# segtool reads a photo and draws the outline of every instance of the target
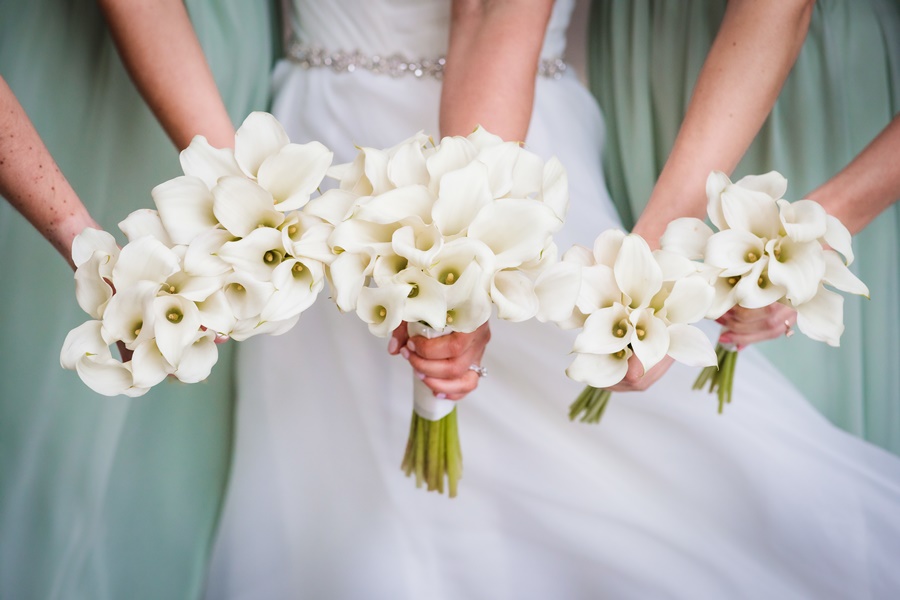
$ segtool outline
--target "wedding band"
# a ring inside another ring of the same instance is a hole
[[[786,338],[790,338],[794,333],[789,320],[785,320],[784,322],[785,328],[785,334],[784,334]]]
[[[474,364],[473,364],[468,367],[469,370],[473,371],[477,374],[479,378],[486,377],[488,374],[488,368]]]

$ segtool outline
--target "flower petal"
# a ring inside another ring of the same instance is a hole
[[[858,295],[862,295],[869,299],[869,289],[844,263],[841,257],[837,252],[830,250],[825,250],[823,254],[826,265],[825,275],[822,281],[842,291]]]
[[[644,368],[645,372],[654,366],[666,356],[670,343],[668,327],[662,320],[654,316],[652,310],[644,309],[639,309],[631,312],[630,319],[634,327],[634,333],[631,338],[631,347]]]
[[[823,237],[827,228],[827,214],[820,204],[811,200],[799,200],[792,203],[785,200],[778,200],[779,214],[782,225],[788,237],[797,242],[811,242]]]
[[[728,188],[721,196],[723,214],[730,228],[749,232],[759,237],[770,239],[778,235],[781,225],[778,208],[775,199],[764,193],[741,188],[735,185]]]
[[[654,258],[647,242],[637,234],[628,234],[623,240],[614,264],[615,279],[620,290],[631,299],[630,308],[646,307],[655,294],[659,291],[662,283],[662,271]]]
[[[552,209],[561,222],[566,218],[569,202],[569,191],[567,171],[556,157],[552,157],[543,167],[542,187],[539,199]]]
[[[193,239],[188,247],[184,257],[184,271],[194,276],[215,276],[224,274],[232,270],[232,266],[217,256],[219,249],[226,243],[235,239],[231,233],[223,229],[212,229],[198,235]]]
[[[397,147],[390,157],[387,167],[387,175],[391,182],[399,188],[407,186],[418,185],[427,186],[430,179],[422,146],[418,140],[413,140]]]
[[[287,252],[283,244],[283,237],[280,230],[268,227],[261,227],[250,232],[247,236],[240,240],[225,243],[218,251],[218,256],[231,265],[237,271],[245,273],[260,281],[270,281],[274,270],[282,261]]]
[[[131,362],[133,378],[133,385],[143,388],[151,388],[164,380],[173,370],[172,366],[164,358],[157,345],[155,339],[147,339],[135,347]]]
[[[539,321],[544,322],[550,321],[554,322],[563,321],[570,319],[580,292],[582,273],[582,268],[572,262],[560,262],[551,266],[538,277],[535,282],[534,290],[539,302],[539,310],[536,316]]]
[[[633,327],[629,317],[629,312],[627,308],[619,303],[607,308],[603,308],[592,313],[585,322],[583,331],[576,337],[573,348],[573,352],[595,354],[611,354],[626,348],[631,341],[633,332]]]
[[[329,280],[333,288],[333,298],[340,310],[344,312],[349,312],[355,310],[359,293],[365,284],[368,273],[372,266],[372,256],[366,253],[343,252],[331,264],[329,268]]]
[[[496,269],[515,267],[538,257],[545,247],[558,220],[554,212],[540,201],[525,199],[502,199],[489,204],[480,211],[468,228],[468,237],[484,242],[496,256]],[[503,226],[515,222],[515,227]]]
[[[90,389],[104,396],[129,395],[139,395],[147,390],[140,387],[141,392],[128,393],[133,384],[132,375],[129,364],[124,364],[113,358],[102,358],[91,356],[79,360],[76,365],[76,370],[80,378]]]
[[[113,258],[109,261],[109,272],[103,274],[103,276],[108,276],[119,254],[119,248],[114,237],[106,231],[92,228],[86,228],[74,238],[72,248],[72,256],[74,264],[79,267],[90,259],[95,252],[99,251]]]
[[[266,321],[281,321],[300,314],[313,304],[318,294],[324,288],[324,269],[319,261],[299,261],[295,259],[288,259],[281,263],[273,272],[272,281],[275,286],[275,291],[261,312],[261,320]]]
[[[213,194],[204,181],[196,177],[183,176],[168,181],[154,187],[151,194],[159,212],[159,217],[174,244],[190,244],[197,235],[217,226],[218,222],[213,212]]]
[[[632,354],[631,350],[626,347],[620,357],[614,354],[599,355],[595,354],[576,354],[575,358],[566,371],[566,375],[571,379],[598,388],[609,387],[618,383],[624,378],[628,368],[628,360]]]
[[[230,149],[217,149],[210,145],[205,137],[199,135],[194,137],[189,146],[182,151],[179,156],[182,169],[187,177],[199,179],[209,189],[215,186],[220,178],[226,176],[244,176],[234,156],[234,152]]]
[[[161,296],[154,299],[152,308],[154,315],[153,328],[156,338],[156,343],[161,353],[170,364],[177,369],[185,348],[194,341],[200,326],[199,311],[194,303],[178,296]]]
[[[677,323],[668,327],[669,343],[667,354],[679,362],[694,367],[716,365],[718,361],[716,353],[709,339],[699,328],[690,325]]]
[[[157,211],[149,209],[141,209],[131,212],[126,219],[120,222],[118,226],[130,242],[146,236],[150,236],[158,240],[168,247],[172,247],[172,243],[169,233],[164,227]]]
[[[698,219],[685,217],[676,219],[669,223],[664,233],[660,239],[660,243],[663,250],[683,256],[689,259],[703,259],[707,242],[713,234],[712,229],[702,221]]]
[[[90,320],[69,331],[64,341],[60,355],[60,365],[66,370],[75,370],[78,362],[85,356],[95,356],[101,359],[112,359],[111,353],[108,345],[104,340],[101,334],[102,321],[98,320]]]
[[[615,229],[608,229],[600,233],[594,242],[592,250],[595,263],[604,265],[613,268],[621,247],[626,235],[623,231]]]
[[[426,168],[430,176],[432,183],[436,184],[441,181],[445,174],[463,168],[471,163],[477,152],[475,147],[467,138],[455,136],[443,138],[435,152],[426,159]],[[437,185],[432,191],[437,192]]]
[[[747,308],[761,308],[774,303],[783,298],[787,292],[787,289],[771,281],[767,273],[766,266],[771,266],[768,256],[756,263],[751,271],[740,279],[734,287],[735,298],[740,306]]]
[[[706,186],[706,192],[708,200],[707,213],[710,221],[719,232],[729,228],[725,218],[722,206],[721,195],[729,186],[733,185],[728,176],[719,171],[712,171],[707,179]]]
[[[794,305],[809,301],[817,292],[818,287],[825,274],[826,266],[822,247],[818,241],[802,242],[796,242],[786,237],[779,240],[770,240],[766,248],[767,252],[771,257],[768,263],[768,277],[771,282],[786,289],[786,297]]]
[[[764,174],[745,176],[734,184],[735,186],[762,193],[774,199],[781,199],[787,190],[787,179],[782,175],[774,170]]]
[[[407,298],[412,289],[410,284],[395,284],[384,287],[374,288],[365,287],[361,289],[357,303],[356,311],[358,316],[367,324],[372,334],[383,338],[390,337],[393,331],[400,326]]]
[[[820,286],[818,293],[808,302],[794,307],[797,311],[797,323],[799,330],[813,340],[822,341],[833,347],[839,346],[840,338],[844,330],[843,317],[843,304],[844,300],[841,295]]]
[[[225,335],[232,331],[237,320],[224,291],[220,290],[212,294],[203,301],[196,303],[198,308],[200,323],[202,327],[219,334]]]
[[[333,159],[333,153],[319,142],[310,142],[306,144],[288,144],[262,162],[258,171],[258,183],[273,196],[276,210],[285,211],[299,209],[308,202],[312,193],[320,186]]]
[[[491,282],[490,297],[498,309],[498,318],[514,322],[520,322],[534,317],[539,309],[539,302],[534,290],[534,285],[530,279],[518,271],[498,271],[494,276]]]
[[[827,221],[826,232],[824,236],[824,242],[844,256],[846,265],[850,265],[854,259],[854,255],[851,242],[851,234],[843,224],[835,217],[828,215],[826,218]]]
[[[435,329],[442,329],[446,327],[447,307],[446,291],[444,286],[420,269],[411,267],[398,274],[395,282],[409,284],[413,287],[406,301],[402,320],[409,322],[420,321]]]
[[[215,335],[211,332],[199,333],[196,340],[190,346],[186,347],[178,368],[173,374],[184,383],[196,383],[207,379],[218,358],[218,350],[215,340]]]
[[[239,237],[245,237],[258,227],[270,227],[277,228],[284,220],[284,214],[274,209],[274,200],[270,193],[254,182],[242,177],[224,177],[212,190],[214,198],[213,211],[216,218],[229,232]]]
[[[159,284],[165,281],[172,275],[180,270],[180,260],[176,254],[161,242],[151,237],[145,237],[129,243],[122,250],[112,273],[113,284],[118,290],[132,285],[139,281],[149,281]]]
[[[353,207],[360,198],[360,195],[344,190],[335,188],[327,191],[320,196],[312,199],[303,207],[303,213],[320,218],[329,223],[335,225],[345,220],[350,214]]]
[[[465,232],[482,208],[488,205],[492,199],[489,185],[487,168],[480,162],[471,162],[463,168],[444,174],[440,180],[438,197],[433,206],[433,214],[434,222],[445,236],[452,236]]]
[[[257,111],[250,113],[235,133],[235,149],[234,153],[236,161],[245,174],[255,178],[263,162],[269,157],[275,154],[290,142],[290,141],[282,126],[272,114]]]
[[[78,304],[87,314],[96,319],[102,318],[107,305],[113,294],[113,290],[101,273],[105,270],[105,266],[112,258],[103,252],[98,251],[87,261],[82,263],[76,270],[74,275],[75,285],[75,293]]]
[[[687,324],[696,322],[704,318],[712,305],[715,295],[715,289],[703,277],[696,275],[683,278],[675,281],[671,292],[666,299],[664,304],[666,313],[666,319],[671,323]]]
[[[721,277],[740,276],[753,270],[755,264],[762,259],[765,253],[764,241],[753,233],[739,229],[729,229],[713,234],[709,239],[706,247],[705,260],[707,264],[722,270]]]
[[[380,224],[389,224],[399,222],[409,217],[417,217],[427,224],[431,222],[432,207],[435,203],[435,196],[423,185],[414,185],[393,189],[375,196],[363,198],[358,202],[353,210],[353,218]]]
[[[434,262],[436,257],[443,247],[443,238],[436,226],[432,225],[427,226],[423,225],[415,226],[409,225],[397,229],[392,236],[392,248],[396,254],[407,259],[410,264],[422,269],[428,269]]]

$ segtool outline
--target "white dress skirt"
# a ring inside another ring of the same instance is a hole
[[[615,394],[599,426],[569,422],[566,409],[582,387],[564,377],[573,335],[546,324],[492,322],[492,338],[483,362],[491,372],[457,409],[465,470],[455,500],[419,489],[400,470],[411,415],[412,371],[404,359],[387,355],[386,340],[373,337],[356,315],[341,313],[323,297],[289,333],[278,337],[260,336],[238,345],[238,399],[234,464],[207,585],[208,599],[412,599],[688,598],[900,598],[900,459],[832,427],[753,349],[740,353],[733,401],[720,416],[714,396],[690,390],[698,370],[675,365],[648,393]],[[352,160],[358,146],[388,147],[420,130],[438,136],[439,79],[304,65],[286,59],[276,67],[274,112],[295,142],[318,140],[334,150],[336,163]],[[556,155],[568,170],[572,197],[567,223],[557,240],[562,251],[574,243],[590,244],[599,232],[619,225],[600,170],[605,125],[593,99],[570,70],[558,79],[540,77],[526,147],[546,158]],[[301,50],[316,48],[324,54],[358,50],[361,57],[401,55],[412,62],[445,54],[450,4],[445,0],[295,0],[288,16]],[[562,55],[572,1],[557,0],[544,46],[545,59]]]

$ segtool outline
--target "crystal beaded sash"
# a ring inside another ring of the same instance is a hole
[[[379,55],[367,55],[357,50],[351,51],[330,51],[318,46],[294,42],[289,45],[288,58],[293,62],[306,69],[321,68],[329,68],[338,73],[366,70],[376,74],[383,74],[395,77],[411,75],[417,78],[430,77],[441,79],[446,61],[444,57],[428,59],[413,60],[399,53],[384,57]],[[554,79],[560,79],[567,69],[567,65],[562,58],[541,58],[537,75]]]

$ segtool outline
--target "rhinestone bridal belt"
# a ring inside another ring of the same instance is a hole
[[[294,42],[289,45],[288,57],[291,61],[306,69],[319,68],[330,68],[336,72],[352,72],[358,70],[366,70],[376,74],[384,74],[396,77],[411,75],[417,78],[430,77],[441,80],[446,60],[443,56],[438,58],[414,60],[399,53],[392,54],[389,56],[367,55],[357,50],[351,51],[330,51],[315,45]],[[563,58],[541,58],[537,75],[554,79],[560,79],[568,68]]]

